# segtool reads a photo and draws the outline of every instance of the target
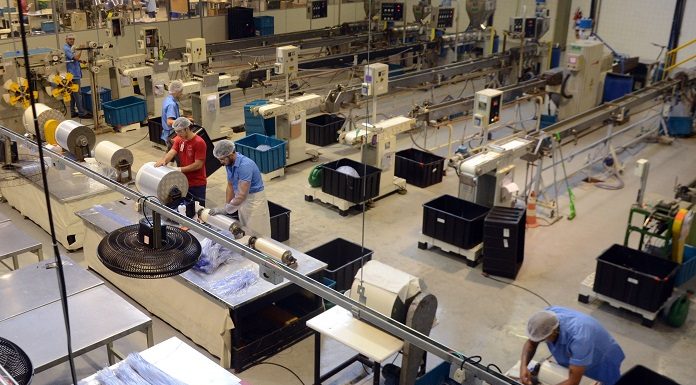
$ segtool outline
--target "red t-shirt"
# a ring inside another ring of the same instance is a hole
[[[193,164],[195,160],[203,160],[203,167],[197,170],[185,173],[189,184],[189,186],[205,186],[207,182],[205,165],[207,146],[204,140],[196,134],[191,140],[184,140],[178,135],[174,138],[172,148],[177,152],[179,161],[179,166],[184,167]]]

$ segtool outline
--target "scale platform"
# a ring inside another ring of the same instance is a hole
[[[365,204],[368,202],[359,203],[357,204],[334,196],[323,192],[320,187],[315,188],[313,187],[307,187],[305,191],[305,201],[310,202],[317,200],[335,207],[339,209],[339,214],[342,216],[347,216],[349,209],[355,206],[360,206],[361,204]]]
[[[286,168],[282,167],[278,169],[268,173],[261,173],[262,179],[265,183],[275,178],[284,176],[285,172],[285,169]]]
[[[586,304],[596,300],[600,300],[608,304],[613,307],[630,311],[641,316],[642,320],[641,324],[649,328],[653,326],[658,315],[663,309],[667,303],[671,303],[671,298],[666,301],[657,311],[652,312],[607,296],[594,292],[593,288],[595,277],[595,273],[593,272],[584,279],[581,284],[578,296],[578,301]]]
[[[426,250],[433,246],[438,248],[443,251],[456,254],[464,257],[468,266],[473,267],[477,266],[481,259],[483,243],[481,243],[469,249],[464,249],[454,245],[441,241],[429,236],[427,236],[421,233],[419,237],[418,248]]]

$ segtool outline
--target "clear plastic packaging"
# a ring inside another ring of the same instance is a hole
[[[202,252],[200,258],[194,267],[194,269],[203,273],[210,274],[214,273],[219,266],[239,257],[235,253],[212,240],[206,238],[201,242]]]
[[[114,372],[117,378],[121,380],[124,383],[130,385],[151,385],[144,379],[129,365],[125,362],[123,362],[114,369]]]
[[[107,367],[97,372],[95,379],[102,385],[130,385],[118,378],[112,369]]]
[[[246,267],[248,268],[241,269],[220,280],[216,281],[210,285],[211,290],[224,297],[230,297],[240,295],[257,282],[259,278],[258,271],[252,267]]]
[[[151,385],[188,385],[183,382],[171,376],[142,358],[141,354],[135,353],[129,354],[124,363],[128,365]]]

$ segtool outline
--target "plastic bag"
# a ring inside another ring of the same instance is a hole
[[[214,282],[210,286],[211,289],[222,296],[227,297],[239,295],[245,292],[246,290],[257,282],[259,278],[258,273],[255,269],[249,267],[237,271],[224,278]]]
[[[116,375],[111,369],[107,367],[97,372],[95,379],[102,385],[129,385],[120,379]]]
[[[124,362],[122,362],[114,371],[114,372],[118,379],[119,379],[126,384],[131,385],[150,385],[147,381],[140,376],[131,366]]]
[[[134,370],[151,385],[186,385],[185,383],[171,376],[144,359],[143,359],[141,355],[137,353],[130,353],[124,362],[129,365]]]
[[[193,268],[198,271],[208,274],[212,274],[220,265],[225,263],[234,258],[235,254],[228,249],[210,239],[206,238],[201,243],[202,250],[200,258]]]

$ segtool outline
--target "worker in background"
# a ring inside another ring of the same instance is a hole
[[[624,353],[616,341],[602,325],[595,319],[583,313],[568,308],[553,306],[536,313],[529,319],[527,327],[527,334],[529,338],[524,345],[521,357],[520,372],[520,381],[526,385],[532,385],[532,378],[528,365],[535,353],[540,342],[545,341],[556,362],[561,365],[569,368],[569,374],[568,379],[560,384],[567,385],[578,385],[584,375],[599,382],[603,385],[614,385],[620,377],[620,366],[625,357]]]
[[[63,48],[66,62],[66,70],[73,75],[73,83],[78,86],[78,92],[72,93],[70,103],[71,117],[92,118],[92,113],[85,110],[82,98],[80,84],[82,76],[80,61],[82,51],[75,51],[75,35],[71,33],[66,36],[66,43]]]
[[[174,80],[169,83],[168,89],[169,95],[164,100],[162,106],[162,113],[161,118],[162,130],[161,139],[169,146],[169,139],[173,132],[172,125],[176,119],[180,117],[179,100],[183,94],[183,82],[179,80]]]
[[[242,225],[263,237],[270,237],[271,233],[270,222],[270,215],[260,171],[255,162],[242,154],[236,153],[234,143],[229,140],[221,140],[216,143],[213,152],[214,156],[225,166],[227,174],[226,203],[223,208],[217,208],[210,211],[210,215],[239,212],[239,218]]]
[[[179,163],[179,171],[185,174],[189,185],[188,192],[198,202],[205,206],[207,180],[206,175],[205,163],[207,151],[207,146],[204,140],[191,130],[191,121],[184,117],[178,117],[172,124],[176,136],[173,140],[172,147],[164,156],[164,157],[155,163],[155,167],[159,167],[165,165],[170,162],[178,155]]]
[[[147,2],[147,8],[146,8],[148,16],[151,18],[156,18],[157,8],[157,0],[146,0]]]

